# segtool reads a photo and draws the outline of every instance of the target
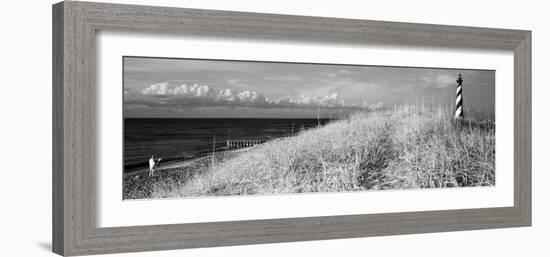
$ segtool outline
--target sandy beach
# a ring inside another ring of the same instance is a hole
[[[190,160],[177,160],[164,163],[161,161],[159,166],[155,168],[155,172],[153,176],[149,177],[149,169],[147,167],[123,174],[123,199],[136,199],[149,198],[154,190],[159,188],[155,185],[164,184],[174,184],[172,183],[182,184],[186,182],[192,177],[200,174],[197,174],[201,167],[205,167],[210,165],[214,162],[220,162],[231,158],[241,153],[254,149],[254,147],[223,151]]]

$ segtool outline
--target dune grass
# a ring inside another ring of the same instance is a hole
[[[495,130],[494,123],[465,121],[457,122],[440,110],[422,111],[413,107],[403,107],[390,110],[355,114],[346,119],[332,122],[322,127],[306,130],[293,137],[274,140],[237,155],[214,162],[195,173],[185,181],[168,180],[159,185],[153,186],[150,196],[154,198],[268,194],[317,192],[336,192],[370,190],[430,188],[480,186],[490,186],[495,184]]]

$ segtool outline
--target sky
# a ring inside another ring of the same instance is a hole
[[[272,62],[157,58],[141,57],[123,57],[123,66],[124,114],[126,118],[138,117],[195,118],[327,118],[358,111],[392,107],[396,105],[409,104],[444,105],[452,108],[454,104],[457,74],[462,73],[465,115],[494,118],[495,80],[495,72],[487,70],[438,69],[430,68],[366,66],[335,64],[282,63]]]

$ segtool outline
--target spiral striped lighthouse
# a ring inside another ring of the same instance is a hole
[[[456,82],[457,82],[456,99],[456,106],[454,118],[457,119],[462,119],[464,118],[463,109],[463,105],[462,86],[462,82],[463,82],[461,73],[460,75],[459,73]]]

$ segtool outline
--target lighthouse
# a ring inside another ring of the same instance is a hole
[[[458,74],[458,77],[456,81],[457,82],[456,97],[456,107],[454,117],[456,119],[462,119],[464,118],[463,111],[463,105],[462,86],[463,80],[461,74]]]

